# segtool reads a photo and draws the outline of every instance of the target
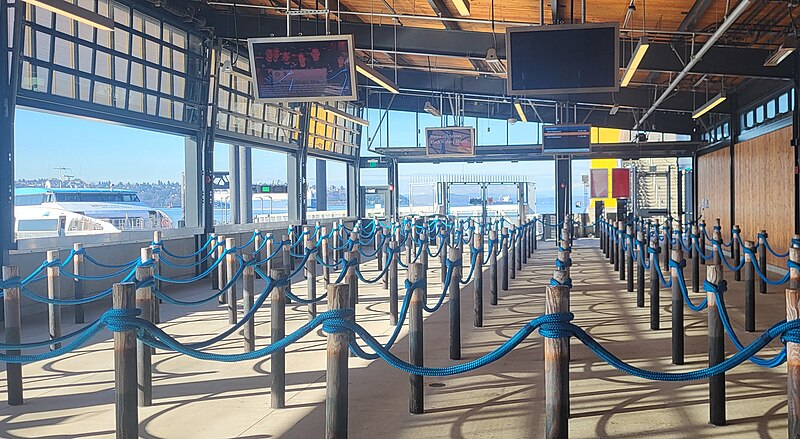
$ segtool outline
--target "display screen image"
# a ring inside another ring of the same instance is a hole
[[[475,155],[475,132],[473,127],[449,127],[447,128],[426,128],[426,152],[429,157],[467,157]]]
[[[352,36],[348,35],[248,39],[251,68],[251,73],[256,99],[263,100],[285,102],[353,100],[357,98]]]
[[[618,42],[618,25],[614,23],[602,23],[598,24],[562,25],[516,28],[506,28],[506,52],[508,60],[507,90],[509,94],[547,94],[601,92],[617,91],[619,87]]]
[[[546,125],[542,127],[543,149],[543,153],[574,153],[589,152],[591,143],[591,125]]]

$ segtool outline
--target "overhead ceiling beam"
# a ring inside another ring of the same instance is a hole
[[[395,30],[397,51],[411,55],[430,56],[465,57],[480,62],[485,58],[487,48],[495,46],[493,34],[486,32],[418,28],[406,26],[372,26],[366,23],[342,22],[342,33],[355,35],[356,48],[368,50],[395,51]],[[767,69],[762,66],[771,53],[769,49],[764,49],[715,46],[710,49],[692,70],[694,73],[755,78],[793,79],[791,62]],[[668,44],[651,42],[650,49],[640,65],[639,70],[669,73],[678,73],[684,68],[675,52],[686,58],[691,52],[691,44],[673,43],[675,51]],[[260,16],[245,14],[240,11],[238,15],[238,34],[239,38],[260,37],[274,33],[278,34],[285,29],[285,20],[280,17]],[[209,24],[214,26],[217,36],[232,37],[237,35],[228,14],[221,11],[208,17]],[[306,35],[314,35],[315,21],[311,20],[293,21],[293,28]],[[625,68],[630,56],[629,42],[621,42],[620,68]],[[504,33],[498,33],[496,49],[499,58],[506,59]]]
[[[442,0],[428,0],[428,3],[436,15],[440,17],[453,18],[453,15]],[[458,31],[462,29],[458,22],[448,21],[440,21],[448,31]],[[470,63],[478,70],[486,70],[485,62],[477,59],[469,59]]]
[[[579,107],[577,111],[577,120],[594,126],[624,129],[630,129],[637,119],[629,110],[621,110],[614,115],[610,115],[607,111],[599,111],[591,108]],[[658,111],[652,117],[653,129],[662,132],[685,134],[693,134],[697,128],[689,113],[662,112]],[[501,103],[484,101],[467,100],[463,109],[465,117],[475,117],[505,120],[511,115],[513,110],[510,103]],[[391,106],[394,111],[424,112],[424,104],[429,97],[412,95],[404,93],[396,96]],[[556,119],[555,107],[546,105],[536,105],[536,117],[529,120],[540,120],[544,123],[555,123]],[[369,95],[365,102],[368,107],[379,109],[386,106],[386,95],[381,100],[376,92]],[[570,119],[575,114],[570,110]]]

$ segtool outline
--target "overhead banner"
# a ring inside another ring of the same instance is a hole
[[[426,153],[428,157],[471,157],[475,155],[475,131],[473,127],[449,127],[445,128],[426,128]]]
[[[608,175],[608,169],[590,169],[590,180],[591,198],[609,198]]]
[[[355,100],[357,98],[353,44],[352,35],[331,35],[326,36],[266,38],[250,38],[248,42],[252,80],[254,87],[255,99],[267,101],[286,102]]]
[[[630,170],[627,168],[616,168],[612,170],[612,198],[630,198]]]

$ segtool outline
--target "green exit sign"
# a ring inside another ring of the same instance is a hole
[[[270,193],[271,191],[271,186],[267,185],[263,185],[262,187],[261,185],[261,193]]]
[[[370,160],[372,161],[368,161],[368,164],[369,168],[377,168],[378,166],[378,161],[376,160]]]

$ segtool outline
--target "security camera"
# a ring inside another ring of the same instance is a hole
[[[511,117],[507,120],[509,124],[514,125],[517,121],[518,120],[514,117]]]

